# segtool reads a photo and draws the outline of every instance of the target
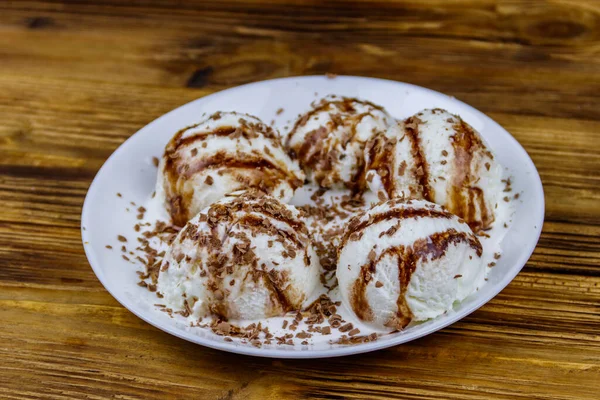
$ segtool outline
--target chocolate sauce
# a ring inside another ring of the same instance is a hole
[[[205,140],[211,137],[222,137],[229,136],[236,132],[236,128],[232,127],[219,127],[210,131],[200,133],[183,138],[182,136],[185,131],[180,131],[176,137],[174,138],[175,140],[174,144],[176,148],[187,145],[200,140]]]
[[[472,166],[473,155],[477,152],[485,150],[483,144],[478,136],[469,125],[465,123],[462,119],[458,118],[458,121],[453,126],[455,133],[451,138],[452,145],[455,153],[454,164],[455,173],[452,179],[448,195],[449,198],[447,207],[450,211],[466,220],[466,221],[474,231],[489,228],[494,220],[493,213],[488,210],[486,205],[483,191],[481,188],[472,186],[472,182],[477,178],[473,175]],[[479,219],[477,213],[478,209],[480,213]]]
[[[350,304],[353,310],[359,319],[368,322],[373,321],[374,315],[367,298],[366,293],[367,285],[372,281],[372,275],[375,271],[375,262],[370,262],[360,268],[359,276],[352,287],[350,295]]]
[[[274,270],[267,272],[261,272],[264,275],[263,280],[265,287],[271,292],[271,301],[276,308],[277,304],[281,309],[282,314],[290,311],[294,309],[285,292],[282,288],[286,288],[289,284],[289,278],[288,274]]]
[[[308,133],[303,143],[297,151],[297,156],[303,167],[306,166],[314,169],[323,159],[323,148],[322,143],[329,134],[329,132],[325,127],[321,127]]]
[[[420,144],[419,132],[418,128],[422,121],[417,117],[408,117],[405,122],[405,129],[406,135],[411,142],[412,155],[414,159],[415,163],[414,167],[412,171],[415,178],[421,188],[423,198],[428,201],[433,201],[434,195],[433,189],[429,184],[429,165],[422,151]]]
[[[391,197],[395,195],[395,187],[396,180],[394,174],[393,167],[396,163],[395,156],[395,149],[396,141],[388,139],[384,135],[380,134],[373,139],[372,143],[367,144],[367,149],[369,156],[369,163],[364,167],[361,175],[358,181],[360,188],[359,190],[363,191],[367,188],[366,173],[369,170],[375,170],[379,176],[386,192]]]

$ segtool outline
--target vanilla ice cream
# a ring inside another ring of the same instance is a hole
[[[367,101],[335,96],[329,96],[314,104],[311,110],[299,118],[287,138],[286,145],[293,157],[297,158],[309,181],[326,188],[345,188],[362,190],[365,186],[365,163],[364,154],[367,143],[378,135],[397,137],[401,134],[397,123],[383,108]]]
[[[361,321],[375,329],[387,331],[404,329],[411,321],[421,321],[436,317],[452,309],[453,304],[464,299],[484,284],[486,268],[482,259],[482,246],[467,224],[459,218],[435,204],[421,200],[411,200],[405,203],[398,200],[390,200],[375,207],[351,220],[346,228],[338,253],[337,276],[340,292],[345,303]]]
[[[401,196],[428,200],[444,206],[450,211],[466,220],[474,231],[490,228],[495,219],[495,210],[497,203],[501,200],[504,187],[502,169],[486,146],[477,132],[459,117],[440,109],[424,110],[400,123],[403,133],[396,142],[395,151],[390,150],[395,156],[386,165],[391,165],[387,169],[380,167],[384,175],[379,179],[387,184],[378,185],[387,191],[390,197]],[[378,190],[377,185],[371,185],[371,190]],[[372,182],[379,183],[377,179],[368,178]],[[389,180],[389,174],[395,178]],[[369,170],[367,176],[374,172]]]
[[[171,245],[161,265],[157,287],[167,307],[196,319],[211,315],[230,320],[253,320],[281,315],[289,311],[298,310],[307,305],[320,282],[320,267],[319,260],[310,242],[307,229],[299,210],[272,197],[253,191],[235,193],[203,210],[186,224]]]
[[[198,212],[229,193],[250,188],[257,188],[287,202],[292,197],[295,189],[301,185],[304,177],[296,162],[292,161],[283,148],[278,133],[255,117],[235,112],[217,112],[199,123],[179,131],[169,142],[160,163],[156,189],[158,200],[163,202],[175,225],[182,226]]]

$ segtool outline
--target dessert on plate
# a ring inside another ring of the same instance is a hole
[[[451,212],[463,218],[474,230],[489,229],[494,221],[494,210],[497,202],[501,200],[504,187],[501,166],[497,163],[477,132],[461,118],[441,109],[427,109],[400,122],[402,133],[398,138],[384,144],[378,144],[382,151],[366,152],[367,165],[380,157],[387,161],[369,171],[369,183],[372,190],[384,189],[390,198],[398,197],[424,199],[444,206]],[[386,145],[390,149],[386,154]]]
[[[341,294],[345,303],[361,321],[379,330],[402,330],[412,321],[422,321],[436,317],[452,309],[453,304],[474,292],[484,283],[486,268],[482,260],[482,245],[465,222],[436,204],[421,200],[389,200],[353,218],[347,226],[338,252],[337,277]]]
[[[248,329],[235,329],[241,335],[259,330],[270,340],[291,345],[296,334],[305,345],[313,334],[330,334],[336,328],[342,336],[330,343],[355,343],[377,339],[378,334],[406,329],[412,323],[439,317],[482,287],[494,258],[500,257],[495,242],[489,243],[487,231],[505,221],[504,207],[510,182],[477,132],[458,116],[437,108],[424,110],[404,120],[396,120],[382,107],[368,101],[331,95],[311,105],[311,109],[301,115],[282,141],[277,131],[250,115],[233,112],[216,112],[197,124],[179,131],[168,143],[159,165],[155,200],[170,215],[169,241],[163,241],[160,249],[151,249],[152,273],[141,274],[142,279],[152,277],[150,288],[161,298],[162,309],[185,316],[193,326],[226,326],[226,331],[214,331],[221,335],[232,334],[230,322],[253,321]],[[292,333],[285,331],[287,322],[274,328],[274,321],[293,312]],[[303,315],[308,315],[305,330],[299,331]],[[149,240],[141,240],[147,250]],[[159,237],[150,232],[145,238]],[[204,318],[212,322],[199,325]]]
[[[201,210],[224,197],[228,193],[249,188],[256,188],[284,201],[291,199],[295,189],[301,185],[304,177],[296,162],[291,160],[281,144],[279,134],[272,128],[255,117],[245,114],[233,112],[216,112],[199,123],[181,130],[174,135],[167,145],[159,165],[156,189],[156,196],[165,206],[175,225],[182,226]]]
[[[169,248],[161,265],[157,288],[169,307],[196,319],[212,315],[228,320],[253,320],[283,315],[287,312],[300,310],[307,305],[319,283],[320,265],[310,240],[301,212],[294,207],[283,203],[275,198],[256,191],[244,191],[228,196],[205,209],[192,218],[179,233]]]
[[[365,188],[365,161],[364,154],[367,143],[377,136],[382,135],[396,138],[400,133],[397,123],[383,108],[368,101],[343,97],[329,96],[314,104],[310,111],[300,116],[286,139],[286,145],[293,157],[297,159],[310,182],[325,188],[352,189],[359,192]]]

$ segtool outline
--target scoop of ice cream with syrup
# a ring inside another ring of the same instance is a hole
[[[331,95],[312,105],[312,109],[299,117],[286,140],[286,146],[290,152],[299,162],[310,182],[324,188],[331,188],[361,190],[365,189],[365,145],[377,135],[398,136],[400,132],[396,122],[382,107],[368,101]]]
[[[279,135],[276,131],[255,117],[245,114],[233,112],[216,112],[199,123],[181,130],[168,143],[160,163],[155,195],[163,203],[175,225],[182,226],[199,211],[235,191],[256,188],[284,201],[288,201],[293,195],[295,189],[301,186],[304,176],[297,163],[292,161],[282,146]]]
[[[482,246],[467,224],[459,218],[436,204],[421,200],[400,201],[391,199],[352,219],[346,228],[338,253],[337,276],[340,292],[345,303],[360,320],[375,329],[382,331],[402,330],[412,321],[422,321],[436,317],[452,309],[453,304],[464,299],[484,284],[486,266],[482,262]]]
[[[479,133],[458,116],[441,109],[427,109],[400,122],[401,132],[397,138],[383,138],[371,146],[371,151],[365,153],[367,168],[367,179],[372,191],[384,190],[391,199],[397,197],[423,199],[442,205],[448,210],[462,218],[476,231],[489,229],[495,220],[495,211],[497,203],[502,200],[504,187],[502,169],[484,143]]]
[[[191,219],[179,233],[166,253],[159,274],[157,288],[167,306],[188,316],[199,318],[211,315],[228,320],[253,320],[282,315],[289,311],[301,309],[307,305],[320,282],[320,263],[309,239],[308,233],[301,211],[270,196],[254,191],[235,193],[210,206]]]

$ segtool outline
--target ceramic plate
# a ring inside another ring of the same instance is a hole
[[[482,306],[495,296],[516,276],[533,252],[542,228],[544,212],[544,199],[542,186],[537,170],[526,152],[508,132],[490,118],[470,106],[444,94],[409,84],[378,79],[358,77],[339,77],[332,79],[322,76],[279,79],[244,85],[207,96],[177,108],[147,125],[132,136],[116,150],[101,168],[89,189],[82,212],[82,236],[87,257],[97,277],[109,292],[124,306],[140,318],[164,331],[197,344],[232,352],[257,356],[287,358],[311,358],[341,356],[371,351],[397,345],[437,331],[459,320]],[[256,115],[267,123],[273,122],[281,131],[301,113],[307,111],[311,102],[328,94],[334,94],[365,99],[384,106],[391,115],[397,118],[405,118],[425,108],[442,108],[459,115],[479,132],[512,178],[514,191],[520,193],[509,228],[501,243],[502,256],[488,276],[488,282],[476,293],[455,307],[454,311],[438,318],[410,327],[402,332],[386,335],[373,342],[351,345],[330,344],[327,340],[307,346],[270,345],[259,348],[235,342],[227,342],[207,329],[191,328],[182,321],[172,318],[152,305],[159,301],[154,294],[137,285],[136,266],[124,260],[118,250],[109,251],[104,247],[108,244],[118,245],[116,236],[123,234],[135,239],[132,226],[136,223],[136,212],[126,210],[131,201],[140,206],[147,203],[154,189],[157,170],[152,163],[152,156],[160,157],[167,142],[176,131],[201,120],[201,114],[219,111],[237,111]],[[275,112],[280,108],[285,110],[279,115]]]

